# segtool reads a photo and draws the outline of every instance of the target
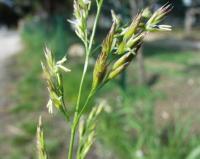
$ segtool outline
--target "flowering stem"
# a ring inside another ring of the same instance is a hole
[[[81,117],[83,112],[87,106],[89,102],[92,98],[94,94],[94,93],[91,92],[87,98],[87,99],[83,107],[80,112],[81,113],[76,113],[74,119],[71,131],[70,147],[69,147],[70,149],[69,150],[68,159],[72,159],[73,148],[75,136],[77,127],[79,123],[79,121]]]
[[[90,55],[92,48],[93,43],[95,34],[96,32],[97,24],[99,20],[100,15],[102,6],[102,3],[98,6],[97,11],[97,12],[95,20],[93,29],[90,40],[89,45],[88,55]]]
[[[73,155],[73,153],[74,141],[77,127],[81,116],[83,112],[82,110],[79,114],[80,104],[80,103],[82,92],[84,82],[88,67],[89,59],[89,55],[91,54],[92,48],[93,43],[95,34],[96,32],[97,25],[100,15],[102,6],[102,2],[101,4],[97,6],[97,12],[96,16],[92,33],[90,38],[89,45],[86,45],[85,43],[86,51],[86,56],[84,66],[83,72],[79,88],[78,96],[77,101],[75,114],[74,119],[72,124],[71,133],[70,144],[69,146],[68,159],[72,159]],[[84,106],[85,108],[91,98],[91,92],[88,97]],[[88,42],[84,42],[86,43]]]

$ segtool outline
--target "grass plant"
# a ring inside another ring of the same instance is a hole
[[[68,108],[65,102],[64,97],[63,76],[63,72],[65,72],[69,75],[70,70],[63,65],[67,60],[65,56],[57,62],[51,50],[46,47],[45,50],[45,62],[42,62],[42,66],[47,83],[49,95],[49,100],[47,106],[50,114],[53,113],[53,107],[57,108],[63,115],[71,129],[71,135],[68,152],[68,159],[73,159],[75,155],[75,151],[77,151],[76,156],[77,159],[85,159],[94,141],[95,134],[96,120],[97,117],[103,109],[102,104],[89,110],[89,114],[84,113],[90,102],[97,94],[99,90],[123,72],[130,64],[133,60],[141,46],[145,37],[149,32],[162,31],[170,31],[172,26],[166,25],[159,25],[162,20],[171,9],[171,5],[167,4],[163,6],[153,13],[151,13],[146,9],[137,14],[130,24],[124,25],[118,16],[112,11],[113,23],[110,30],[102,44],[101,51],[99,54],[93,69],[93,78],[90,91],[86,99],[83,99],[83,87],[85,83],[85,79],[88,69],[89,59],[94,48],[94,43],[97,27],[103,4],[103,0],[96,0],[96,14],[91,34],[88,30],[87,25],[88,16],[93,2],[89,0],[74,0],[74,19],[68,21],[73,25],[75,32],[83,43],[85,48],[85,60],[81,80],[80,78],[80,83],[75,110],[71,116],[69,114]],[[41,127],[41,120],[40,118],[38,129],[38,152],[40,159],[44,159],[48,158],[46,152],[44,136]],[[79,129],[78,149],[75,149],[75,137],[78,132]],[[81,104],[82,99],[84,104],[82,106]]]

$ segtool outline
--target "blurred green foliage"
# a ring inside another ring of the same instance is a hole
[[[108,105],[108,110],[102,114],[100,122],[98,124],[97,143],[101,145],[98,151],[100,156],[104,154],[102,158],[108,158],[107,154],[112,154],[110,158],[143,159],[199,159],[198,147],[200,143],[199,135],[190,135],[190,123],[182,123],[178,122],[167,125],[164,127],[157,127],[155,119],[155,101],[166,97],[164,93],[155,91],[150,87],[141,87],[137,86],[135,71],[137,71],[134,65],[129,71],[129,86],[126,92],[122,91],[118,85],[118,80],[113,82],[100,92],[100,96],[106,97]],[[65,54],[71,44],[78,42],[75,36],[69,30],[69,25],[63,23],[63,19],[56,17],[50,22],[35,22],[31,21],[26,23],[21,33],[25,46],[24,51],[15,58],[17,65],[15,69],[19,70],[20,76],[16,82],[16,90],[12,96],[15,102],[11,111],[16,117],[23,116],[23,118],[19,118],[17,126],[26,133],[13,137],[11,144],[14,144],[14,149],[10,155],[10,159],[19,159],[34,157],[36,152],[33,150],[36,125],[37,119],[33,119],[27,115],[34,112],[36,118],[45,109],[46,101],[45,85],[42,81],[42,73],[40,62],[43,58],[43,51],[44,45],[48,45],[55,53],[58,58]],[[196,53],[190,52],[181,52],[177,53],[177,50],[151,47],[147,45],[144,49],[146,57],[146,65],[148,73],[155,73],[167,76],[172,76],[175,80],[177,76],[186,77],[190,76],[184,72],[177,70],[172,67],[164,66],[165,63],[185,65],[189,65],[191,61],[200,57]],[[69,60],[68,67],[73,71],[64,77],[66,90],[65,95],[70,108],[73,109],[73,102],[76,98],[81,71],[82,61]],[[46,125],[46,132],[51,139],[47,139],[48,149],[53,158],[58,158],[66,146],[63,142],[63,138],[57,137],[61,130],[66,129],[58,124],[54,125],[49,121]],[[86,83],[84,90],[86,96],[88,89],[91,78],[87,76]],[[24,150],[21,145],[28,146]],[[56,138],[50,137],[56,134]],[[163,64],[163,67],[157,65]]]

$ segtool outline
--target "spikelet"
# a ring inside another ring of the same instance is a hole
[[[110,72],[108,77],[107,80],[112,80],[113,79],[120,74],[127,68],[130,63],[131,62],[126,62],[128,63],[125,63],[122,65],[118,67],[114,70],[113,70]]]
[[[91,1],[89,0],[74,0],[74,19],[72,20],[68,20],[73,26],[75,30],[75,32],[80,39],[84,42],[86,42],[87,34],[88,30],[87,32],[87,23],[88,13],[90,9],[91,5]]]
[[[140,32],[137,36],[136,34],[137,34],[139,29],[140,29],[139,25],[140,25],[142,17],[142,12],[140,13],[134,18],[132,22],[127,28],[123,29],[123,32],[121,34],[123,35],[123,39],[117,48],[118,48],[117,50],[117,54],[121,55],[125,53],[130,50],[131,50],[132,47],[135,47],[133,45],[138,43],[142,37],[141,33]]]
[[[37,145],[38,155],[38,159],[48,159],[48,157],[46,151],[45,141],[44,136],[42,125],[42,119],[40,115],[38,124],[37,129]]]
[[[53,113],[53,105],[63,113],[64,113],[65,116],[67,116],[67,113],[64,102],[64,95],[62,73],[61,73],[62,71],[67,72],[71,71],[63,65],[66,61],[66,57],[57,62],[56,62],[54,57],[51,51],[46,47],[45,50],[45,64],[43,63],[41,63],[42,65],[44,76],[46,80],[49,94],[49,100],[47,104],[47,107],[49,111],[49,113]]]
[[[123,28],[119,29],[119,18],[112,11],[112,15],[115,22],[115,27],[112,27],[111,30],[106,39],[104,40],[101,53],[98,57],[94,70],[93,77],[93,83],[92,88],[95,88],[94,89],[99,86],[102,81],[105,83],[119,75],[120,73],[126,69],[131,62],[133,58],[137,53],[142,44],[143,44],[144,38],[148,32],[157,31],[163,31],[167,30],[167,31],[171,30],[171,26],[167,25],[158,25],[161,21],[171,9],[171,5],[167,4],[166,4],[155,12],[154,14],[151,14],[148,8],[141,12],[137,15],[136,16],[128,27]],[[109,65],[107,61],[108,61],[108,54],[113,51],[114,49],[116,54],[120,55],[120,58],[115,62],[110,71],[108,71]],[[121,30],[121,33],[115,33],[112,31],[117,29],[117,30]]]
[[[85,158],[91,147],[94,141],[95,136],[95,132],[96,122],[98,116],[102,111],[103,107],[103,103],[100,104],[100,105],[93,108],[89,115],[87,119],[82,119],[79,125],[79,144],[77,154],[77,158],[80,159],[85,159]]]
[[[129,52],[124,55],[113,64],[112,70],[114,70],[128,62],[131,62],[135,54],[131,52]]]
[[[125,33],[123,39],[124,37],[124,41],[125,41],[129,40],[132,36],[136,34],[136,32],[139,27],[141,21],[142,15],[142,13],[140,13],[137,15],[136,16],[133,20],[129,27],[127,29]]]
[[[103,80],[106,74],[107,68],[107,59],[109,54],[113,48],[112,49],[113,45],[114,37],[116,25],[115,22],[114,22],[106,38],[103,42],[102,46],[102,50],[100,54],[97,59],[94,69],[93,74],[93,81],[92,88],[93,90],[96,89]]]
[[[167,14],[172,10],[172,6],[170,4],[166,3],[165,5],[160,8],[150,17],[145,26],[145,29],[148,31],[171,31],[171,26],[169,25],[158,25],[164,18],[166,15]]]

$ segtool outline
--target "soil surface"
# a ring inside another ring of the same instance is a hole
[[[3,137],[6,140],[4,137],[6,137],[2,134],[7,134],[11,132],[16,132],[15,128],[14,128],[10,122],[10,119],[12,115],[8,113],[8,102],[11,100],[7,99],[7,94],[10,90],[10,84],[11,80],[13,83],[14,79],[10,79],[9,75],[7,70],[8,64],[13,55],[19,52],[22,48],[22,44],[19,33],[18,31],[13,31],[2,29],[0,29],[0,131]],[[0,157],[5,155],[1,153],[6,151],[3,150],[6,149],[6,143],[4,144],[0,144],[0,150],[1,148]]]
[[[2,111],[3,107],[4,104],[5,106],[5,96],[7,81],[8,77],[6,73],[6,67],[8,59],[9,58],[13,57],[11,56],[19,52],[22,48],[22,46],[20,36],[18,32],[17,31],[13,31],[3,30],[4,29],[0,30],[0,89],[0,112]]]

